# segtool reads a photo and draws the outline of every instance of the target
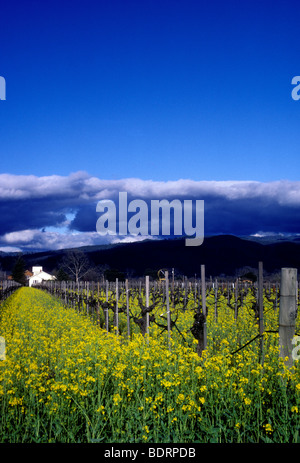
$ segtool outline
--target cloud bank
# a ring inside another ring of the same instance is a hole
[[[222,234],[246,235],[268,233],[300,233],[300,182],[282,180],[265,183],[253,181],[196,181],[185,179],[162,182],[132,178],[116,180],[105,180],[91,176],[85,172],[77,172],[64,177],[55,175],[42,177],[0,174],[0,249],[17,248],[24,250],[33,250],[58,249],[97,244],[101,244],[132,239],[128,236],[100,236],[96,231],[96,222],[99,215],[96,211],[96,203],[102,199],[110,199],[117,202],[119,192],[127,192],[129,201],[140,198],[149,203],[152,199],[181,199],[203,199],[205,207],[205,235]]]

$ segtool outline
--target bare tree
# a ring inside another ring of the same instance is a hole
[[[83,252],[78,250],[68,251],[65,256],[62,262],[62,266],[65,271],[71,276],[75,279],[76,283],[78,283],[80,279],[84,278],[88,274],[90,270],[90,265],[89,260]]]

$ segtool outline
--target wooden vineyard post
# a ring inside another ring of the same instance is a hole
[[[79,281],[77,281],[77,309],[79,314],[80,310],[79,307],[80,303],[79,305],[80,299],[80,290]]]
[[[119,315],[118,312],[119,294],[119,291],[118,278],[116,278],[116,288],[115,286],[116,292],[116,297],[115,314],[115,320],[116,334],[118,334],[119,323],[118,316]]]
[[[89,282],[86,282],[86,306],[87,316],[89,313],[89,291],[90,293],[89,286]]]
[[[188,309],[187,308],[187,278],[185,275],[184,280],[184,310]]]
[[[147,274],[145,278],[145,282],[146,300],[146,309],[150,308],[149,307],[149,277]],[[149,335],[149,313],[147,310],[146,315],[146,334]],[[147,341],[149,342],[149,338]]]
[[[166,285],[165,283],[166,299],[167,317],[167,323],[168,335],[168,339],[169,351],[171,348],[170,338],[171,326],[171,319],[169,301],[169,282],[168,271],[165,271],[165,279]]]
[[[217,319],[217,309],[218,293],[218,282],[216,277],[215,282],[215,300],[214,315],[216,321]]]
[[[107,334],[109,331],[109,319],[108,306],[106,306],[105,311],[105,320]],[[107,279],[106,281],[106,303],[108,303],[108,283],[109,283]]]
[[[66,307],[67,305],[67,283],[66,281],[62,282],[64,283],[64,301]]]
[[[238,314],[238,285],[239,287],[238,283],[238,279],[236,279],[234,286],[235,304],[235,320],[237,320]]]
[[[99,302],[100,287],[99,280],[97,283],[97,301],[96,305],[97,317],[97,322],[99,325],[100,327],[100,319]]]
[[[264,329],[263,310],[263,263],[259,261],[258,272],[258,294],[259,316],[259,324],[260,346],[260,359],[262,363],[263,361],[263,349],[264,345],[263,338]]]
[[[202,351],[206,348],[207,343],[206,332],[206,295],[205,272],[205,266],[201,264],[201,284],[202,306],[202,312],[200,309],[200,304],[199,304],[197,313],[194,316],[194,322],[191,331],[196,340],[198,341],[197,346],[197,353],[200,357],[202,355]]]
[[[293,362],[292,351],[292,342],[295,332],[295,325],[297,314],[297,268],[282,268],[281,271],[280,296],[279,323],[279,341],[280,357],[287,359],[285,362],[288,367],[292,366]]]
[[[172,290],[171,288],[172,296],[172,305],[173,309],[175,308],[175,304],[174,291],[174,268],[172,268]]]
[[[227,297],[228,305],[230,305],[230,288],[229,290],[230,286],[229,288],[229,283],[227,280]]]
[[[207,336],[206,313],[206,292],[205,273],[205,265],[201,265],[201,273],[202,301],[202,313],[204,317],[203,330],[203,346],[202,350],[206,349],[207,343]]]
[[[129,307],[129,292],[128,283],[128,279],[125,280],[126,299],[126,305],[127,323],[127,333],[129,339],[130,337],[130,324]]]

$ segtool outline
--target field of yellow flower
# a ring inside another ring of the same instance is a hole
[[[289,370],[278,356],[278,334],[265,333],[263,359],[259,358],[259,340],[254,341],[245,348],[232,354],[258,333],[257,323],[250,309],[252,294],[248,292],[236,318],[225,297],[220,296],[215,314],[213,294],[208,294],[207,347],[200,358],[195,351],[195,342],[190,331],[194,314],[192,306],[180,312],[177,322],[180,332],[173,330],[169,347],[167,336],[155,325],[151,325],[149,336],[144,337],[136,332],[129,338],[121,333],[108,333],[97,325],[89,316],[64,307],[57,299],[35,288],[19,288],[0,308],[0,334],[5,340],[5,360],[0,360],[0,442],[124,442],[179,443],[214,442],[300,442],[300,373],[298,361]],[[278,312],[269,300],[265,300],[265,328],[275,331],[278,326]],[[120,314],[121,325],[124,314]]]

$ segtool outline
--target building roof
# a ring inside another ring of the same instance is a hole
[[[37,277],[39,278],[43,278],[43,277],[55,279],[56,278],[52,275],[44,271],[40,271],[39,273],[33,274],[34,275],[30,276],[30,279],[33,279]]]

